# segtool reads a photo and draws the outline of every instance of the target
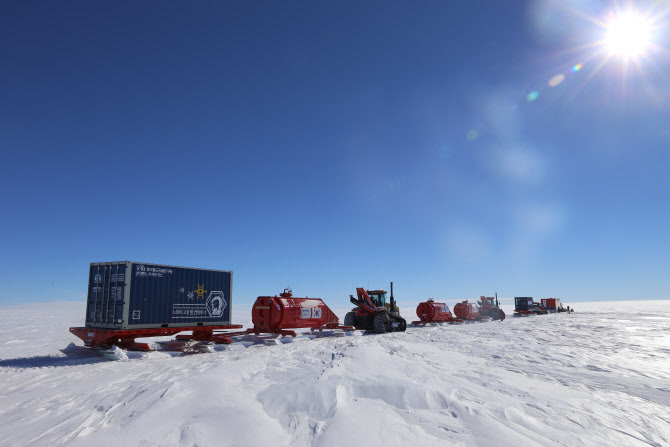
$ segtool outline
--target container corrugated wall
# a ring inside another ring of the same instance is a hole
[[[515,310],[532,310],[533,306],[533,298],[531,297],[515,297]]]
[[[126,329],[137,328],[220,325],[230,324],[232,296],[232,272],[228,271],[200,269],[161,265],[126,262],[93,263],[90,268],[86,326]]]

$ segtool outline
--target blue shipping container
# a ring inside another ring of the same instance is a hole
[[[224,325],[230,324],[232,301],[232,271],[200,269],[123,261],[122,262],[92,263],[90,267],[86,322],[86,327],[97,328],[131,329],[146,328]]]

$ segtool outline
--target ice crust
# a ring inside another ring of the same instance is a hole
[[[65,356],[58,351],[79,340],[68,333],[69,326],[82,324],[83,302],[0,307],[0,446],[260,446],[340,446],[344,445],[429,446],[670,446],[670,301],[577,303],[577,313],[508,319],[503,322],[407,329],[407,333],[320,338],[305,342],[252,347],[181,357],[156,354],[114,363],[95,356]],[[233,309],[239,323],[248,324],[249,307]],[[404,313],[409,320],[413,317],[411,308]],[[347,309],[338,309],[341,318]]]

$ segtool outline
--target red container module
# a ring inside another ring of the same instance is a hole
[[[419,319],[419,322],[413,322],[413,324],[420,323],[443,322],[451,322],[455,320],[448,306],[444,303],[435,302],[432,298],[424,302],[422,302],[417,306],[416,313]]]
[[[459,303],[454,306],[454,313],[456,317],[463,320],[472,321],[480,320],[482,318],[479,312],[479,308],[476,304],[467,302],[469,301],[467,300]]]
[[[252,320],[255,332],[264,333],[279,333],[286,329],[303,328],[319,328],[325,326],[338,327],[339,319],[320,298],[294,298],[290,290],[286,289],[278,296],[266,296],[258,297],[252,308]]]
[[[252,319],[253,327],[241,332],[227,333],[213,336],[210,341],[221,343],[233,343],[233,337],[252,334],[275,334],[296,337],[297,333],[292,329],[308,328],[314,331],[318,331],[338,329],[346,332],[355,330],[355,327],[339,325],[339,319],[320,298],[294,298],[290,289],[286,289],[278,296],[264,296],[258,297],[252,308]]]
[[[560,299],[556,298],[542,298],[541,301],[541,307],[552,313],[565,311],[561,303]]]

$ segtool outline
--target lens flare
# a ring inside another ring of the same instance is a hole
[[[476,140],[479,136],[479,132],[476,129],[472,128],[467,132],[466,137],[468,140],[472,141]]]
[[[536,100],[539,96],[539,92],[537,90],[533,90],[535,91],[531,91],[527,96],[526,99],[528,102],[532,102]]]
[[[578,63],[572,67],[572,72],[575,73],[579,71],[583,68],[583,64],[579,63]]]
[[[561,74],[558,74],[553,77],[549,80],[548,85],[551,87],[555,87],[562,83],[565,79],[565,75]]]
[[[650,21],[639,13],[632,11],[627,11],[614,15],[606,24],[606,32],[604,40],[604,45],[609,55],[619,57],[625,59],[636,58],[645,54],[650,48],[652,44],[652,25]]]

